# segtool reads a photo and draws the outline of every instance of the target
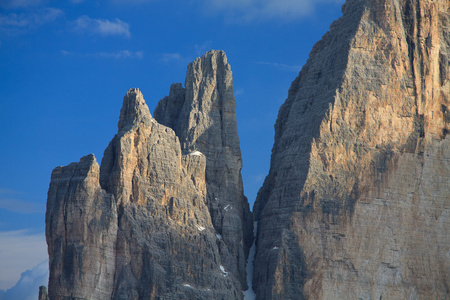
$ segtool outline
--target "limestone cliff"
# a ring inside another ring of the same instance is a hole
[[[280,109],[275,127],[275,138],[269,174],[259,192],[254,208],[255,217],[258,222],[257,250],[253,285],[259,299],[445,299],[450,296],[450,139],[447,135],[450,128],[450,77],[449,66],[450,44],[450,10],[448,0],[348,0],[343,7],[343,16],[331,25],[330,31],[313,48],[308,61],[292,84],[286,101]]]
[[[253,286],[258,299],[450,299],[450,141],[450,7],[447,0],[348,0],[343,7],[343,15],[313,48],[308,61],[292,84],[287,97],[278,114],[269,172],[255,202],[254,215],[257,222],[256,252]],[[245,263],[252,240],[252,216],[244,195],[241,174],[242,164],[237,131],[231,68],[223,51],[210,51],[188,66],[185,84],[172,84],[169,95],[159,102],[152,117],[139,89],[130,89],[124,98],[117,133],[106,149],[100,167],[93,155],[84,156],[79,162],[53,170],[48,196],[46,219],[46,234],[50,259],[49,299],[242,299],[242,290],[246,289]],[[48,297],[42,288],[41,299]]]
[[[53,171],[48,196],[46,219],[46,232],[50,261],[49,298],[53,299],[241,299],[245,287],[240,268],[248,251],[243,242],[243,227],[251,217],[246,200],[242,193],[242,182],[240,178],[241,161],[237,131],[233,132],[232,156],[224,156],[225,150],[219,147],[181,147],[180,138],[185,143],[191,142],[168,127],[158,123],[151,115],[139,89],[130,89],[124,98],[119,120],[117,133],[105,151],[100,168],[93,155],[83,157],[80,162],[57,168]],[[223,226],[218,228],[231,232],[218,231],[210,213],[209,190],[217,182],[207,177],[208,164],[211,157],[220,158],[225,167],[236,167],[229,172],[237,171],[228,180],[237,180],[224,187],[218,186],[216,197],[233,193],[236,199],[229,200],[235,207],[223,213]],[[222,110],[204,96],[202,107],[195,112],[201,114],[222,114]],[[194,78],[210,77],[209,69],[202,74],[193,69]],[[196,123],[199,128],[213,126],[216,120],[210,120],[208,124]],[[234,100],[220,90],[215,97]],[[232,110],[227,116],[231,123],[236,116]],[[236,103],[226,103],[234,109]],[[233,159],[230,163],[222,159]]]
[[[180,139],[183,152],[199,151],[205,155],[206,161],[207,194],[206,199],[214,227],[221,237],[220,253],[225,267],[239,278],[242,288],[246,287],[245,264],[248,251],[253,239],[252,234],[253,223],[247,200],[243,193],[243,185],[241,175],[242,164],[239,140],[236,121],[236,105],[234,94],[231,68],[223,51],[210,51],[189,65],[184,88],[179,84],[172,85],[168,96],[161,100],[155,109],[154,116],[157,121],[172,128]]]

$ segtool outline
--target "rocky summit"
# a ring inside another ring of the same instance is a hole
[[[130,89],[124,98],[119,120],[118,131],[105,151],[100,168],[93,154],[83,158],[79,162],[53,170],[48,196],[46,220],[46,232],[50,258],[49,299],[240,299],[246,286],[245,275],[245,263],[249,248],[244,241],[244,234],[252,235],[252,219],[247,200],[244,196],[240,171],[242,167],[236,124],[235,105],[230,68],[223,52],[212,51],[190,65],[186,84],[199,77],[204,83],[191,83],[186,89],[186,106],[167,107],[158,114],[164,123],[164,114],[178,115],[176,131],[157,122],[151,115],[139,89]],[[216,144],[207,142],[207,138],[188,139],[192,132],[198,130],[197,137],[209,130],[225,141]],[[188,110],[190,105],[197,105],[196,113],[205,117],[193,126],[184,126],[183,121],[189,122]],[[210,180],[206,180],[208,173],[221,172]],[[215,94],[201,95],[200,88],[202,92],[211,89]],[[165,98],[157,107],[171,102]],[[198,68],[200,62],[211,68]],[[217,116],[225,116],[218,121]],[[220,184],[224,179],[228,184]]]
[[[343,15],[313,48],[309,58],[292,85],[278,115],[269,172],[258,194],[252,213],[243,192],[241,151],[236,122],[236,107],[231,69],[224,51],[211,51],[189,64],[184,85],[176,83],[171,86],[168,96],[159,101],[152,117],[139,89],[130,89],[124,97],[116,134],[105,151],[100,166],[93,155],[84,156],[79,162],[53,169],[48,195],[46,218],[46,235],[50,260],[49,288],[41,287],[39,299],[242,299],[246,297],[261,299],[450,299],[450,51],[450,6],[447,0],[347,0],[342,9]],[[254,260],[254,270],[245,262]]]

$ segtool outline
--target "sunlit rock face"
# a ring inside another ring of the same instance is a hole
[[[252,229],[244,226],[252,221],[247,201],[242,192],[242,181],[240,176],[241,162],[237,129],[228,123],[236,124],[235,105],[231,77],[227,77],[226,88],[217,90],[214,95],[202,95],[202,106],[195,112],[206,115],[226,115],[221,125],[233,140],[225,142],[221,148],[215,145],[186,146],[191,140],[186,138],[187,133],[176,131],[157,122],[151,115],[139,89],[130,89],[124,98],[119,120],[118,131],[105,151],[100,168],[93,155],[83,157],[80,162],[56,168],[53,172],[48,195],[46,219],[46,234],[49,247],[50,265],[49,298],[54,299],[241,299],[245,284],[245,260],[251,240],[244,242],[244,234],[252,234]],[[215,178],[209,179],[207,174],[214,157],[223,169],[213,166],[213,170],[228,171],[225,184],[219,183]],[[201,73],[194,69],[191,76],[206,81],[215,76],[213,67]],[[225,71],[229,70],[225,54],[221,52],[211,52],[192,64],[211,56],[220,57]],[[197,122],[196,129],[215,127],[216,119]],[[221,201],[215,206],[210,203],[210,193],[220,199],[223,195],[228,202]],[[215,211],[222,210],[220,220],[213,223]],[[212,103],[219,98],[226,102],[223,107]]]
[[[239,279],[242,288],[246,288],[245,262],[253,239],[252,230],[253,224],[248,202],[243,192],[243,184],[241,175],[242,163],[239,138],[236,121],[236,103],[234,95],[232,72],[224,52],[212,50],[188,65],[184,90],[180,84],[172,85],[169,95],[160,101],[155,109],[154,116],[157,121],[174,129],[180,140],[183,153],[199,151],[206,156],[206,180],[207,191],[206,200],[214,227],[221,236],[223,244],[220,245],[220,254],[225,267]]]
[[[450,40],[449,26],[450,20],[448,1],[387,0],[363,1],[349,0],[343,7],[343,16],[332,24],[330,30],[313,48],[308,61],[292,84],[286,101],[280,109],[275,128],[275,138],[269,174],[259,192],[254,208],[255,218],[258,222],[257,248],[253,286],[259,299],[443,299],[449,297],[450,275],[449,245],[450,241],[450,139],[447,135],[450,128],[450,74],[449,70]]]
[[[258,228],[251,258],[255,254],[253,288],[258,299],[444,299],[450,298],[450,137],[450,69],[450,8],[447,0],[348,0],[343,7],[343,15],[313,48],[308,61],[292,84],[275,125],[275,138],[269,172],[255,202],[254,216]],[[139,89],[130,89],[124,97],[117,133],[106,149],[100,167],[93,155],[84,156],[81,161],[53,170],[48,196],[46,219],[46,234],[50,259],[49,299],[240,299],[247,288],[245,263],[253,240],[253,218],[243,191],[241,175],[242,162],[236,123],[236,109],[231,70],[224,51],[211,51],[188,65],[185,84],[172,84],[169,95],[159,102],[152,117]]]

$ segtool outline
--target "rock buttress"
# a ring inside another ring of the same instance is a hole
[[[48,246],[50,271],[49,284],[49,298],[53,300],[62,299],[104,299],[111,298],[114,280],[117,231],[118,230],[116,202],[113,195],[106,193],[99,185],[99,167],[93,155],[82,157],[80,162],[71,164],[65,167],[55,168],[52,174],[48,195],[46,217],[46,237]]]
[[[447,136],[449,125],[449,10],[448,1],[387,0],[367,1],[348,0],[343,7],[343,16],[331,25],[330,31],[313,48],[308,61],[292,84],[286,101],[280,109],[275,127],[275,138],[269,174],[259,192],[254,208],[254,214],[258,223],[257,250],[253,285],[259,299],[312,299],[449,298],[450,266],[447,252],[450,241],[450,142]]]

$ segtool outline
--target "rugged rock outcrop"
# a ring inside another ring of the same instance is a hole
[[[450,8],[447,0],[348,0],[343,7],[343,15],[314,47],[308,61],[292,84],[286,101],[280,109],[275,128],[275,139],[269,172],[255,202],[254,215],[257,222],[256,251],[253,285],[258,299],[441,299],[450,298],[450,140],[447,136],[450,131]],[[46,219],[46,231],[50,260],[49,299],[242,299],[242,290],[246,289],[245,263],[252,240],[252,217],[243,190],[240,172],[242,165],[237,131],[231,70],[223,51],[211,51],[189,65],[185,85],[173,84],[167,97],[159,102],[152,117],[139,89],[130,89],[124,98],[117,133],[106,150],[100,167],[93,154],[53,171],[48,196]]]
[[[49,294],[50,299],[60,299],[67,297],[86,299],[99,299],[109,297],[113,286],[115,266],[115,248],[118,224],[116,202],[113,195],[102,190],[99,183],[100,168],[93,155],[82,157],[80,162],[71,164],[65,167],[58,167],[53,170],[48,195],[46,218],[46,235],[50,259]]]
[[[249,248],[252,243],[252,218],[247,200],[243,193],[243,185],[241,175],[242,164],[239,140],[236,121],[236,109],[231,68],[223,51],[211,51],[189,64],[184,89],[181,84],[172,84],[169,95],[161,100],[155,109],[154,116],[158,122],[172,128],[179,138],[184,153],[199,151],[206,156],[206,178],[207,192],[206,199],[214,227],[221,237],[220,254],[225,267],[239,278],[242,288],[246,287],[245,263]]]
[[[286,101],[280,109],[275,128],[275,138],[269,173],[258,195],[254,208],[255,217],[258,222],[257,249],[253,286],[259,299],[444,299],[450,296],[450,141],[448,135],[450,123],[450,77],[449,66],[450,44],[450,10],[448,1],[404,0],[348,0],[343,7],[343,15],[314,47],[308,61],[292,84]]]
[[[40,286],[39,289],[39,293],[38,300],[49,300],[47,291],[47,287],[45,286]]]
[[[184,144],[191,142],[182,131],[175,132],[170,128],[158,123],[151,115],[139,89],[130,89],[124,99],[118,126],[118,132],[105,151],[100,168],[93,155],[83,157],[80,162],[57,168],[53,171],[48,196],[46,219],[46,233],[50,259],[49,297],[53,299],[241,299],[244,285],[240,268],[248,252],[243,243],[243,227],[251,217],[246,200],[242,193],[241,166],[239,143],[236,130],[231,150],[204,145],[200,148],[181,146],[180,138]],[[236,179],[235,183],[217,187],[216,198],[231,193],[238,199],[229,200],[235,207],[223,213],[223,225],[219,229],[232,231],[226,233],[218,230],[212,220],[208,201],[209,190],[217,182],[207,176],[208,162],[213,157],[234,161],[220,161],[225,167],[236,166],[233,170],[224,169],[220,171],[238,172],[227,180]],[[200,114],[222,114],[223,108],[215,106],[215,97],[234,100],[220,90],[218,95],[202,98],[202,106],[196,112]],[[195,78],[211,78],[210,69],[203,73],[192,70]],[[217,120],[208,120],[208,124],[197,123],[198,128],[214,127]],[[228,120],[236,117],[234,111],[226,111]],[[226,103],[234,109],[236,103]],[[224,155],[227,151],[236,156]]]

